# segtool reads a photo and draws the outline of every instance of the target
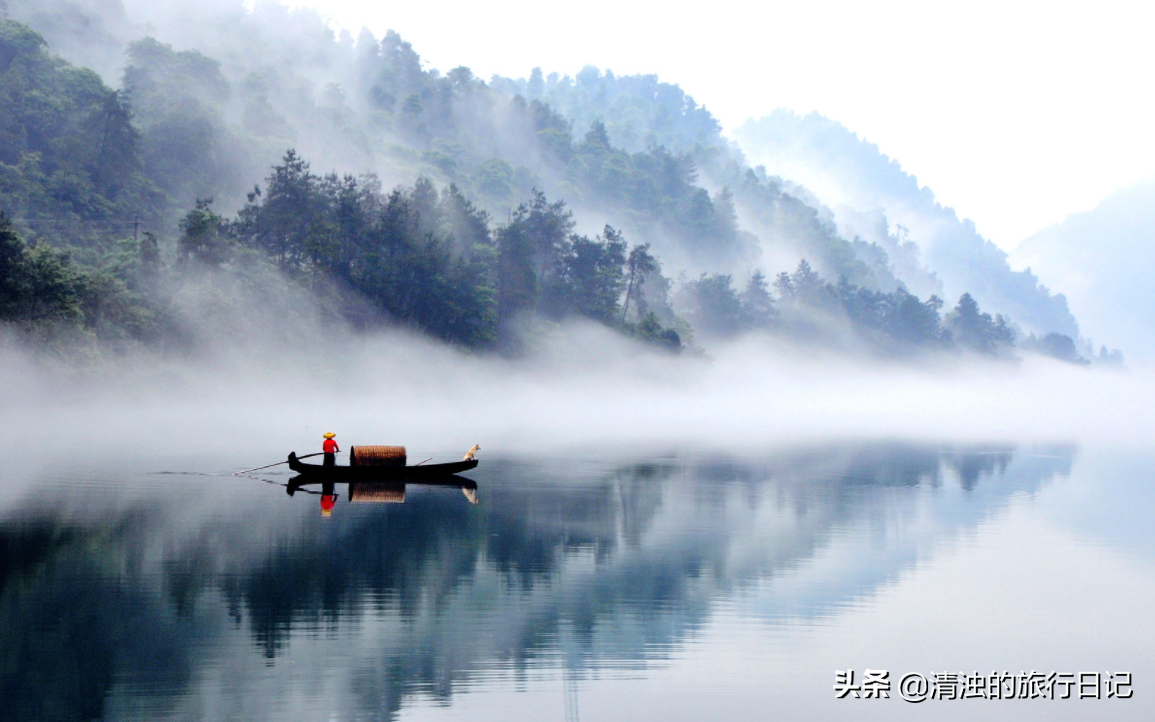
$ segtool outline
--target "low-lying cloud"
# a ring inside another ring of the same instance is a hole
[[[124,364],[132,372],[92,378],[63,378],[8,350],[1,377],[3,427],[19,431],[16,454],[28,465],[63,455],[95,453],[136,457],[186,455],[220,457],[222,465],[280,459],[290,450],[313,451],[323,431],[335,430],[342,443],[406,443],[414,455],[455,455],[480,442],[483,454],[640,454],[691,448],[755,454],[786,444],[835,439],[903,439],[939,442],[1063,442],[1131,445],[1148,443],[1155,418],[1149,370],[1093,370],[1029,356],[1018,363],[949,357],[911,362],[869,362],[860,357],[788,349],[770,339],[754,338],[712,350],[710,356],[667,356],[592,325],[576,324],[555,328],[521,359],[472,354],[399,331],[344,339],[304,334],[299,346],[246,353],[181,365]]]

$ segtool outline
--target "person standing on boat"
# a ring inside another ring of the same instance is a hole
[[[323,445],[324,459],[323,466],[327,468],[335,466],[335,454],[340,451],[333,432],[327,432],[323,434],[324,440]]]

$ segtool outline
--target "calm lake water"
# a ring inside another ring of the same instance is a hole
[[[808,719],[1151,719],[1155,713],[1155,628],[1149,613],[1155,596],[1155,454],[1058,446],[877,444],[816,444],[745,459],[685,451],[603,463],[597,450],[564,458],[502,458],[482,453],[472,489],[409,486],[401,490],[353,491],[378,501],[352,502],[344,484],[329,517],[310,487],[287,494],[290,475],[275,468],[251,478],[219,476],[261,459],[179,459],[56,465],[5,479],[0,509],[0,713],[3,719],[415,720]],[[1100,673],[1099,699],[902,700],[897,686],[908,673],[1004,674]],[[889,699],[835,698],[836,670],[854,670],[859,684],[866,669],[889,671]],[[1131,674],[1130,699],[1106,699],[1110,675]]]

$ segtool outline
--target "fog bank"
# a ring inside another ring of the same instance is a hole
[[[1145,368],[1111,372],[1031,357],[1017,363],[947,358],[912,364],[865,362],[863,358],[794,351],[757,337],[712,351],[710,357],[666,356],[593,326],[571,325],[552,331],[522,359],[472,355],[399,332],[261,355],[232,356],[156,371],[143,363],[103,379],[60,378],[7,351],[0,377],[0,416],[6,429],[20,430],[18,456],[22,466],[89,453],[142,458],[188,454],[222,460],[220,471],[280,459],[290,450],[315,451],[323,431],[334,430],[345,447],[358,443],[405,443],[415,459],[458,455],[480,442],[483,456],[567,452],[604,455],[722,450],[738,454],[758,454],[781,445],[840,439],[898,439],[936,442],[1058,442],[1135,445],[1148,443],[1155,421],[1151,375]]]

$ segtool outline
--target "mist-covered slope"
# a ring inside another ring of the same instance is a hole
[[[172,6],[126,0],[5,0],[0,28],[0,84],[5,95],[0,128],[12,142],[0,149],[0,224],[15,272],[0,276],[0,289],[14,298],[0,307],[0,320],[31,326],[80,324],[85,334],[152,343],[188,326],[187,287],[201,270],[256,288],[300,289],[357,329],[388,322],[468,345],[504,344],[527,316],[556,322],[579,316],[674,348],[758,331],[798,342],[889,352],[965,347],[1000,354],[1014,345],[1013,327],[1076,335],[1074,319],[1027,274],[1011,274],[1000,251],[980,242],[978,268],[960,283],[944,283],[934,259],[974,261],[975,251],[948,238],[927,255],[878,209],[835,215],[822,193],[750,165],[709,113],[678,87],[651,76],[619,76],[589,66],[574,78],[535,71],[527,78],[480,80],[466,66],[443,72],[425,67],[418,52],[397,34],[335,32],[313,11],[231,0]],[[57,301],[45,312],[30,289],[51,287]]]
[[[1015,272],[1008,263],[1007,254],[977,232],[971,220],[959,219],[954,210],[939,203],[931,189],[921,185],[893,159],[839,123],[814,113],[805,116],[779,109],[767,117],[749,121],[733,133],[752,163],[764,164],[769,172],[804,184],[834,209],[838,224],[844,235],[884,242],[883,234],[902,226],[899,239],[917,244],[921,266],[938,278],[948,299],[967,289],[981,303],[1007,315],[1033,332],[1057,332],[1077,338],[1079,329],[1062,293],[1054,294],[1030,271]],[[917,288],[927,280],[911,266],[896,268],[900,278]]]
[[[1155,264],[1155,180],[1116,192],[1090,211],[1071,215],[1061,223],[1043,230],[1023,241],[1011,256],[1017,264],[1029,267],[1063,288],[1080,320],[1085,334],[1095,341],[1121,347],[1129,352],[1151,358],[1155,353],[1155,293],[1150,282],[1150,270]]]

